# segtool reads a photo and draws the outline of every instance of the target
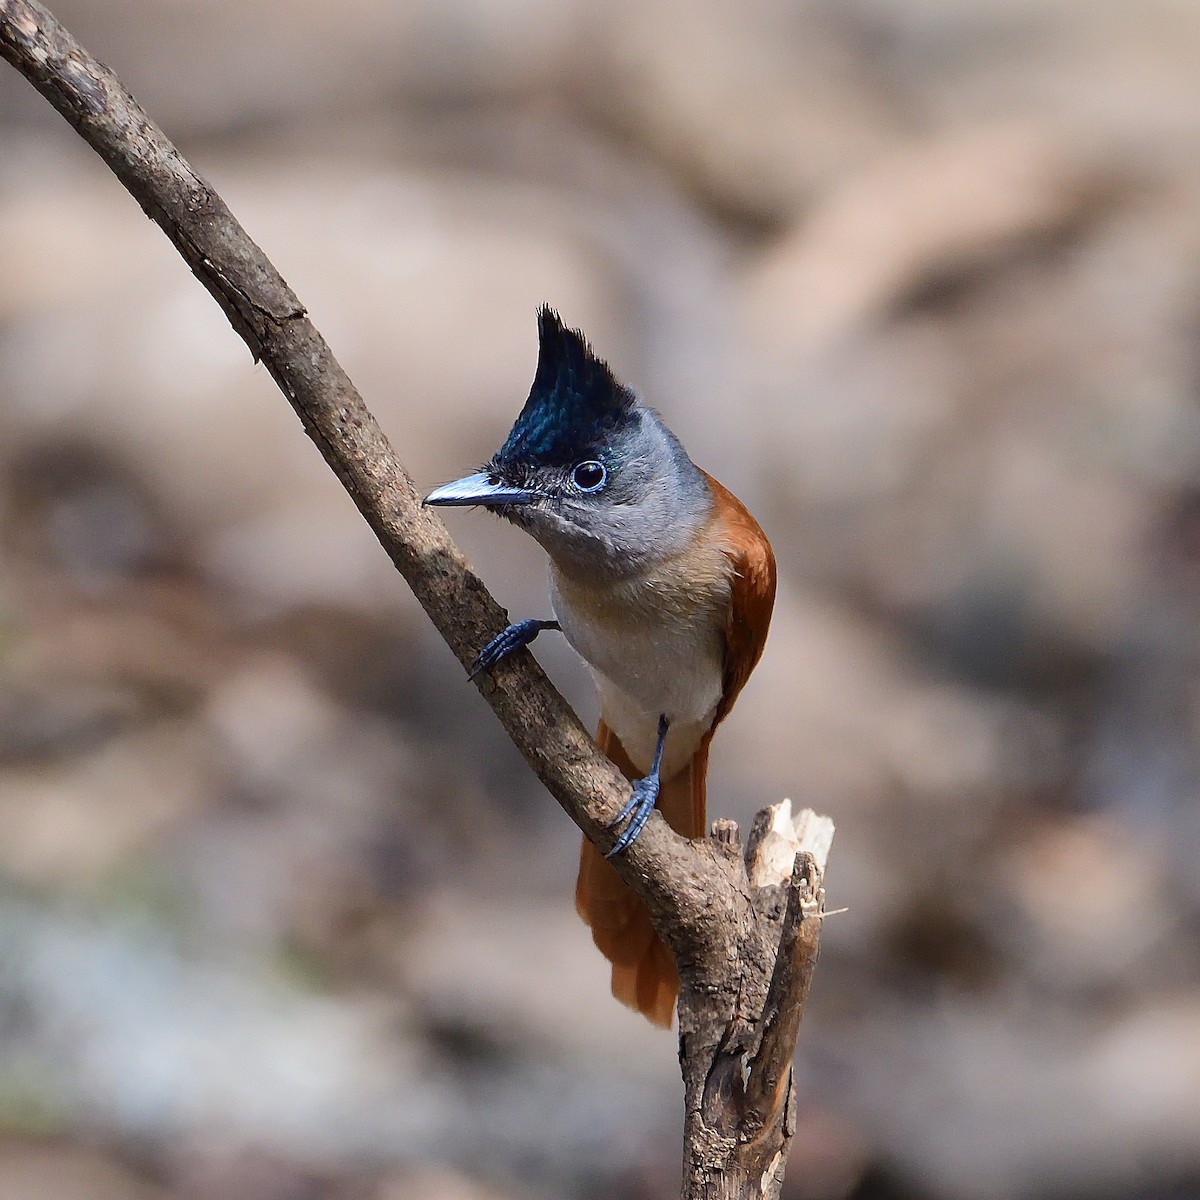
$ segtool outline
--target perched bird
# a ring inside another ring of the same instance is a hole
[[[549,554],[552,620],[527,620],[511,625],[479,653],[473,673],[487,669],[546,629],[560,630],[593,671],[602,715],[595,740],[632,783],[631,799],[613,827],[622,830],[610,856],[621,853],[636,838],[657,803],[669,825],[689,839],[706,836],[706,776],[710,742],[762,653],[775,597],[776,571],[771,545],[753,517],[730,492],[694,464],[660,417],[617,379],[577,330],[565,328],[557,314],[544,306],[538,314],[539,358],[530,395],[502,447],[482,470],[430,492],[426,505],[480,505],[528,531]],[[587,839],[583,840],[576,896],[577,908],[612,967],[612,993],[659,1025],[670,1026],[679,985],[674,962],[654,931],[646,908]]]

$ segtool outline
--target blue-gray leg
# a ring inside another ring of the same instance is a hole
[[[477,655],[472,665],[469,675],[471,679],[482,672],[490,669],[515,651],[528,645],[544,630],[560,630],[559,623],[555,620],[528,619],[510,625],[500,634],[489,642]]]
[[[665,715],[660,715],[656,747],[650,771],[644,778],[632,782],[632,795],[609,828],[615,828],[628,820],[628,824],[612,848],[604,857],[612,858],[624,852],[636,839],[642,830],[655,806],[660,788],[660,771],[669,724]]]

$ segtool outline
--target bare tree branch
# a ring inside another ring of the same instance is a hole
[[[473,572],[437,516],[420,507],[418,493],[380,428],[292,291],[213,190],[187,163],[112,72],[97,61],[35,0],[0,0],[0,53],[30,81],[96,151],[171,241],[218,303],[255,358],[263,362],[444,639],[464,665],[506,623],[505,614]],[[790,1062],[820,934],[822,846],[808,854],[793,837],[783,872],[762,872],[766,835],[751,840],[748,876],[734,826],[724,822],[717,838],[697,844],[677,836],[657,814],[615,867],[647,904],[680,969],[680,1055],[685,1083],[685,1197],[777,1197],[790,1135]],[[476,682],[510,736],[545,786],[590,839],[606,850],[616,840],[608,828],[628,796],[628,786],[527,652],[521,652]],[[767,824],[791,829],[790,811],[777,808]]]

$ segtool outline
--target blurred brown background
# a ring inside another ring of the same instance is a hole
[[[715,745],[711,810],[740,818],[785,794],[835,816],[830,919],[797,1065],[802,1108],[789,1200],[969,1200],[1200,1197],[1200,405],[1200,6],[1188,0],[345,0],[59,0],[54,10],[128,85],[229,203],[299,293],[423,486],[450,479],[491,454],[526,396],[536,357],[535,307],[548,300],[661,409],[696,458],[747,501],[775,541],[782,587],[766,658]],[[13,1200],[496,1200],[670,1197],[676,1189],[680,1096],[673,1042],[619,1008],[570,901],[577,835],[500,734],[277,393],[157,230],[53,111],[7,67],[0,81],[0,1196]],[[515,616],[546,614],[542,557],[532,542],[481,513],[452,513],[452,528]],[[591,720],[590,684],[566,648],[543,638],[538,655]]]

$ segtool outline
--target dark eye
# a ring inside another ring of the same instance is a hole
[[[607,476],[607,471],[603,464],[597,461],[587,461],[577,465],[574,469],[572,476],[574,484],[583,492],[594,492],[605,484]]]

